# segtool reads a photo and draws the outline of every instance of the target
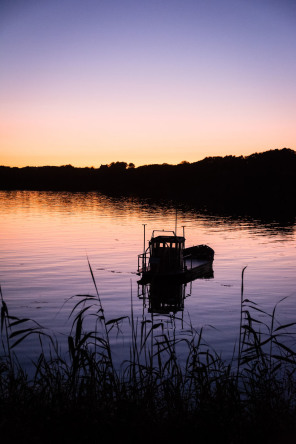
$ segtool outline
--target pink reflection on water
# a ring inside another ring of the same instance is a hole
[[[143,312],[148,315],[142,301],[137,298],[137,255],[143,251],[143,224],[146,224],[146,241],[154,229],[175,229],[176,211],[174,207],[154,205],[147,201],[110,198],[97,193],[13,192],[0,191],[1,214],[0,281],[4,296],[12,312],[19,316],[29,316],[56,332],[67,334],[69,330],[69,305],[66,300],[76,294],[95,293],[87,262],[87,256],[92,266],[107,317],[111,318],[130,314],[130,300],[132,292],[135,315],[141,317]],[[269,313],[277,301],[285,296],[290,296],[279,310],[283,320],[295,320],[296,314],[295,294],[296,274],[295,226],[291,224],[284,226],[278,224],[256,220],[234,219],[200,214],[191,209],[179,209],[177,222],[179,234],[185,225],[186,246],[203,243],[215,249],[214,280],[196,280],[192,286],[192,294],[185,299],[183,317],[187,317],[197,329],[205,325],[209,342],[228,354],[232,351],[239,320],[241,274],[243,267],[247,266],[245,277],[245,296],[262,305]]]

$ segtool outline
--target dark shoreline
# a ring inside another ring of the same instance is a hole
[[[211,212],[229,215],[253,215],[290,217],[296,215],[296,151],[285,148],[280,150],[272,150],[245,157],[241,156],[210,157],[194,163],[183,162],[177,165],[146,165],[135,168],[133,164],[118,162],[107,165],[102,165],[98,168],[76,168],[70,165],[62,166],[27,167],[21,168],[0,166],[0,190],[70,191],[77,192],[97,191],[112,196],[120,196],[150,199],[152,202],[169,201],[177,205],[189,205],[203,212]]]

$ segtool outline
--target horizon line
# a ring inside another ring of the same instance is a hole
[[[121,163],[126,164],[127,168],[126,169],[140,168],[140,167],[160,165],[176,166],[184,164],[192,164],[200,162],[206,159],[213,158],[225,158],[229,157],[236,158],[247,158],[257,154],[261,155],[268,152],[273,151],[280,151],[287,150],[296,152],[293,148],[284,147],[282,148],[276,148],[258,152],[257,151],[249,155],[243,156],[245,155],[233,155],[231,154],[223,156],[207,156],[202,159],[192,162],[185,160],[175,164],[166,162],[160,163],[156,163],[136,165],[132,162],[120,161],[113,161],[108,164],[102,164],[97,167],[93,166],[77,166],[70,164],[72,163],[67,164],[55,165],[57,164],[37,165],[14,166],[8,165],[0,165],[0,167],[11,168],[16,168],[20,169],[25,168],[42,168],[51,167],[55,168],[68,167],[80,169],[99,169],[103,166],[111,166],[112,164],[116,164]],[[133,166],[128,167],[132,164]]]

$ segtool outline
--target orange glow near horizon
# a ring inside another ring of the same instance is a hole
[[[296,150],[293,116],[292,112],[290,121],[279,122],[270,129],[271,116],[267,114],[264,120],[254,113],[251,120],[246,109],[243,116],[236,115],[235,110],[231,110],[223,116],[223,110],[212,111],[212,118],[209,112],[202,113],[201,109],[191,110],[188,103],[188,108],[181,111],[170,110],[163,105],[155,116],[152,111],[152,105],[149,113],[137,115],[136,111],[126,117],[123,110],[117,109],[115,105],[96,119],[90,120],[89,115],[99,115],[99,109],[94,109],[86,116],[79,112],[69,114],[66,108],[56,115],[55,108],[50,112],[38,113],[38,109],[15,110],[14,119],[9,115],[2,119],[2,135],[0,157],[0,164],[13,167],[55,165],[71,164],[78,167],[96,167],[118,161],[132,162],[137,166],[156,163],[164,163],[177,164],[183,161],[194,162],[208,156],[247,155],[272,149],[288,147]],[[113,120],[117,110],[118,113],[117,121]]]

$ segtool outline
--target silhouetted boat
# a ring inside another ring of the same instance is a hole
[[[174,231],[168,231],[162,230],[160,235],[155,236],[156,229],[154,230],[148,246],[142,254],[138,255],[138,272],[141,276],[140,283],[147,283],[157,279],[174,279],[183,282],[189,282],[200,277],[213,277],[213,272],[212,265],[214,258],[214,250],[210,247],[206,245],[201,245],[185,248],[185,238],[183,232],[183,236],[177,236]],[[144,236],[144,247],[145,249],[145,234]]]

